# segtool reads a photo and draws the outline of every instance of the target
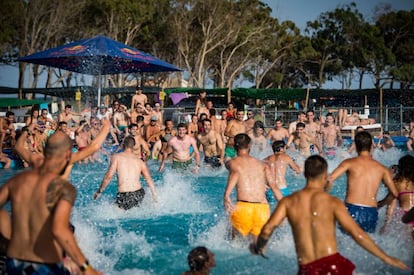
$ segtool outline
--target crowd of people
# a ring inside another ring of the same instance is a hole
[[[87,163],[101,161],[105,155],[111,163],[93,198],[97,200],[117,173],[118,192],[115,197],[115,205],[125,210],[140,206],[146,194],[139,178],[144,178],[151,191],[153,201],[157,204],[157,193],[147,162],[159,162],[159,172],[164,172],[167,165],[180,172],[190,171],[197,174],[200,169],[228,169],[228,178],[223,197],[224,208],[229,214],[233,238],[250,238],[252,253],[264,256],[264,249],[273,231],[286,217],[292,228],[300,273],[311,274],[318,269],[326,273],[351,274],[355,266],[337,251],[335,235],[336,221],[342,231],[352,236],[359,245],[388,264],[403,269],[408,268],[404,263],[388,255],[377,246],[368,234],[377,231],[378,207],[387,206],[387,220],[380,232],[385,231],[398,204],[405,214],[404,222],[411,221],[410,210],[414,205],[414,157],[408,154],[402,158],[397,165],[389,169],[371,157],[374,146],[386,150],[396,145],[385,131],[376,145],[370,134],[361,127],[357,129],[354,141],[348,150],[356,150],[356,156],[344,159],[328,176],[326,158],[336,155],[343,142],[340,128],[333,113],[328,113],[321,119],[316,119],[314,111],[298,112],[298,117],[285,128],[281,119],[276,118],[273,128],[266,132],[263,121],[251,109],[239,110],[232,104],[218,114],[212,102],[207,100],[205,91],[201,92],[190,120],[175,127],[171,119],[165,119],[159,103],[151,104],[139,86],[132,98],[130,109],[115,99],[111,106],[93,107],[79,114],[73,112],[71,106],[67,104],[55,122],[46,109],[32,108],[25,126],[17,131],[13,126],[14,114],[9,111],[0,121],[0,149],[9,148],[20,157],[25,167],[33,167],[9,179],[0,189],[0,206],[11,200],[11,216],[1,211],[1,233],[6,245],[3,251],[7,271],[11,274],[23,274],[24,270],[45,270],[55,275],[67,270],[72,273],[97,274],[77,244],[70,226],[70,215],[77,191],[69,181],[72,165],[77,162]],[[188,256],[190,270],[184,274],[207,274],[215,265],[214,254],[205,247],[196,247]],[[347,189],[344,203],[330,195],[329,191],[337,178],[347,173]],[[307,182],[302,190],[294,192],[289,188],[286,176],[288,167],[298,174],[303,172]],[[251,155],[252,151],[264,152],[269,145],[274,153],[261,160]],[[378,203],[377,195],[382,182],[390,193]],[[412,152],[414,133],[414,121],[410,127],[407,150]],[[5,169],[10,167],[11,157],[1,152],[0,159]],[[290,155],[293,150],[306,159],[303,165],[298,164]],[[269,191],[278,202],[276,209],[271,214]],[[108,151],[101,146],[105,143],[115,147],[115,151]],[[237,201],[233,203],[231,194],[235,188]],[[45,249],[39,253],[39,244]],[[352,123],[358,123],[355,116]]]

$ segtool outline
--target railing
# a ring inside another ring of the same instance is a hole
[[[336,118],[339,110],[342,109],[347,111],[348,115],[350,115],[355,111],[362,116],[365,116],[375,120],[375,123],[381,124],[383,130],[392,132],[396,135],[403,135],[407,134],[409,121],[414,119],[414,107],[408,107],[401,105],[397,107],[383,107],[382,109],[378,107],[359,107],[361,108],[354,107],[318,108],[314,109],[315,117],[318,118],[325,115],[329,112],[333,112],[334,117]],[[297,120],[298,110],[281,110],[276,107],[271,108],[247,108],[254,112],[256,117],[261,119],[263,121],[266,128],[270,128],[274,127],[274,122],[276,118],[280,118],[283,122],[286,128],[290,122]],[[179,123],[188,123],[190,120],[193,112],[186,108],[164,108],[164,118],[171,118],[176,126]],[[221,109],[217,109],[215,113],[220,114]]]

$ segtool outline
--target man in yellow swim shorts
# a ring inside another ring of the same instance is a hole
[[[270,208],[265,194],[268,187],[270,187],[276,199],[280,200],[283,196],[273,180],[268,166],[261,161],[249,155],[250,149],[250,139],[247,134],[241,133],[234,136],[234,147],[238,155],[226,163],[229,174],[227,184],[224,195],[224,204],[225,208],[230,214],[230,220],[233,226],[232,235],[234,237],[236,233],[245,237],[249,235],[254,243],[262,227],[266,222],[270,215]],[[233,205],[230,196],[236,186],[237,204]]]

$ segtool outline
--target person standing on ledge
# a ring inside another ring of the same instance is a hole
[[[336,274],[351,275],[355,267],[353,263],[338,253],[335,234],[336,222],[340,224],[345,231],[349,233],[358,244],[372,254],[388,264],[404,270],[409,269],[403,262],[388,255],[377,246],[367,233],[362,230],[348,213],[343,203],[339,199],[328,194],[325,190],[327,182],[327,161],[319,155],[313,155],[306,160],[304,174],[307,181],[306,186],[301,190],[281,200],[267,222],[263,227],[256,243],[249,245],[252,253],[264,256],[264,250],[267,243],[274,230],[287,218],[292,229],[299,268],[298,274]]]

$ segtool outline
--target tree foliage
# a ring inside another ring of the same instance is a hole
[[[302,87],[307,85],[321,88],[329,80],[335,79],[343,82],[343,88],[349,88],[356,78],[361,88],[364,75],[373,75],[377,87],[398,81],[402,90],[411,87],[414,82],[414,11],[394,11],[390,5],[379,5],[373,14],[374,22],[369,22],[358,10],[354,3],[338,7],[331,11],[324,11],[314,20],[309,22],[303,35],[292,21],[281,22],[271,16],[271,9],[260,0],[94,0],[58,0],[54,1],[34,0],[2,0],[0,4],[0,14],[2,21],[0,28],[0,49],[1,63],[13,63],[16,58],[79,39],[102,34],[147,52],[176,65],[184,70],[181,76],[187,78],[191,85],[199,87],[211,86],[232,88],[248,80],[257,88],[272,87]],[[48,74],[47,86],[69,86],[76,77],[70,72],[30,65],[29,86],[35,87],[40,74]],[[146,74],[142,75],[116,75],[108,77],[107,84],[113,86],[124,86],[125,80],[135,78],[144,81],[151,80],[154,85],[162,85],[169,74]],[[23,87],[26,64],[20,63],[19,87]]]

